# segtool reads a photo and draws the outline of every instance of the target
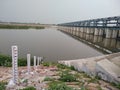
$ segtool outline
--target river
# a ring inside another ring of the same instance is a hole
[[[25,55],[29,53],[33,56],[32,57],[35,55],[36,56],[43,56],[46,61],[50,61],[67,60],[75,59],[86,58],[96,56],[103,55],[103,53],[79,41],[53,28],[48,28],[50,29],[43,29],[39,30],[31,29],[26,30],[22,29],[23,30],[15,29],[0,29],[0,54],[11,55],[11,46],[13,45],[17,45],[19,50],[18,49],[19,54],[19,58],[24,58],[27,56]]]

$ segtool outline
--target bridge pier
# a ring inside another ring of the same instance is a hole
[[[120,30],[118,30],[118,37],[120,37]]]
[[[78,26],[77,28],[77,32],[76,36],[79,36],[80,32],[80,28]]]
[[[95,44],[98,40],[98,36],[94,36],[93,41]]]
[[[88,34],[86,34],[86,40],[89,40],[90,39],[90,35]]]
[[[77,32],[77,27],[75,27],[74,32],[75,37]]]
[[[94,28],[90,28],[90,34],[93,34],[94,32]]]
[[[81,27],[80,30],[80,32],[84,33],[83,32],[83,27]]]
[[[94,29],[92,28],[86,28],[86,33],[89,34],[93,34],[94,33]]]
[[[69,33],[71,33],[71,27],[69,27]]]
[[[80,33],[92,34],[90,35],[94,34],[94,36],[101,36],[105,35],[105,38],[115,38],[119,37],[120,39],[120,30],[115,29],[103,28],[96,28],[82,27],[72,27],[64,26],[60,26],[57,28],[63,31],[71,34],[79,37],[80,35]]]
[[[72,27],[70,27],[70,34],[72,34]]]
[[[73,31],[74,27],[71,27],[71,34],[73,34]]]
[[[120,42],[117,42],[116,47],[117,48],[119,48],[120,44]]]
[[[89,34],[90,34],[90,28],[86,28],[86,33]]]
[[[73,33],[71,34],[75,35],[75,27],[73,27]]]
[[[77,29],[79,28],[75,27],[75,36],[77,36]]]
[[[116,40],[115,39],[111,39],[111,45],[110,46],[114,48],[116,47]]]
[[[114,30],[106,29],[106,38],[117,38],[117,35],[118,31],[116,30]]]
[[[116,30],[112,30],[112,38],[117,38],[117,35],[118,31]]]
[[[102,36],[103,35],[103,31],[100,27],[99,31],[99,35]]]
[[[83,27],[83,33],[86,33],[86,29],[87,28]]]
[[[90,40],[93,41],[94,36],[92,35],[90,35]]]
[[[98,28],[95,28],[94,35],[99,35],[99,32]]]
[[[104,46],[106,47],[110,47],[111,39],[106,38],[105,40],[104,38]]]
[[[98,42],[100,42],[104,39],[103,38],[102,36],[98,36]]]
[[[112,30],[106,29],[106,38],[111,38],[112,32]]]

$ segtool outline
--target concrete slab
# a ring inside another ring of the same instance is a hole
[[[89,75],[92,76],[98,75],[99,76],[104,80],[111,82],[115,82],[116,83],[120,82],[120,51],[119,53],[115,53],[106,55],[99,56],[88,58],[81,59],[71,60],[64,61],[63,59],[63,61],[59,61],[59,63],[69,66],[74,66],[75,69],[81,72],[84,72]]]
[[[112,62],[118,66],[119,68],[120,66],[120,56],[116,57],[115,57],[110,60]]]
[[[106,80],[110,82],[115,82],[116,83],[120,82],[120,77],[119,79],[120,73],[120,68],[118,66],[111,62],[107,59],[103,59],[103,60],[97,62],[96,67],[96,72],[98,76],[99,76],[104,80]]]

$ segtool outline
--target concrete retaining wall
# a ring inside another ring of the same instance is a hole
[[[120,52],[118,53],[117,53],[106,55],[95,57],[83,59],[71,60],[64,61],[63,59],[63,61],[59,61],[59,63],[69,66],[74,66],[74,68],[80,72],[84,72],[89,75],[92,76],[97,76],[101,77],[101,79],[111,82],[118,83],[120,83]]]

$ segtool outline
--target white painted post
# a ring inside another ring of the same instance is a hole
[[[13,80],[14,84],[17,84],[18,82],[18,47],[16,46],[12,46],[12,62],[13,76]]]
[[[40,57],[37,57],[37,66],[39,66]]]
[[[30,74],[30,54],[27,54],[27,64],[28,74]]]
[[[34,70],[36,70],[36,56],[34,56]]]

